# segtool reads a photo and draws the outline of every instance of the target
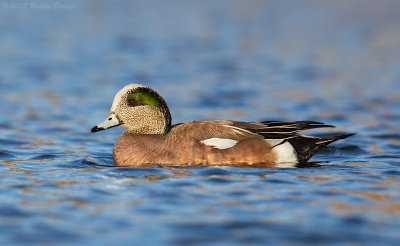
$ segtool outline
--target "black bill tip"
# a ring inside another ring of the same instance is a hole
[[[103,128],[99,128],[98,126],[94,126],[91,130],[92,134],[93,132],[97,132],[103,130],[105,129]]]

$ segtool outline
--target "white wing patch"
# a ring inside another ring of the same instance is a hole
[[[297,163],[298,161],[297,154],[295,150],[291,144],[287,141],[283,143],[279,143],[283,141],[284,140],[272,139],[267,139],[265,140],[273,146],[276,146],[271,150],[275,152],[277,158],[275,162],[276,163]]]
[[[206,139],[201,141],[201,143],[205,144],[205,145],[214,147],[220,149],[227,149],[232,147],[236,145],[238,141],[236,140],[224,138],[209,138],[211,139]]]

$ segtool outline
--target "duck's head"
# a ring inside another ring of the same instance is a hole
[[[105,121],[97,125],[91,129],[92,132],[96,132],[117,126],[125,127],[128,132],[138,134],[167,134],[171,127],[171,116],[166,103],[162,97],[156,92],[148,87],[138,84],[129,84],[120,90],[116,95],[111,106],[110,115]]]

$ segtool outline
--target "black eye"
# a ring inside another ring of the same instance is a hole
[[[109,119],[108,117],[108,120],[112,120],[111,116]]]
[[[138,106],[139,104],[135,99],[131,98],[129,98],[128,101],[128,105],[132,107]]]

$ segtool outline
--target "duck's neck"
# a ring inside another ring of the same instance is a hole
[[[168,107],[166,104],[161,108],[161,113],[163,114],[165,121],[164,119],[165,124],[164,122],[163,132],[162,135],[164,135],[168,133],[171,129],[171,115]]]
[[[139,120],[135,120],[135,124],[127,124],[121,125],[127,129],[127,133],[131,134],[144,135],[166,135],[171,129],[171,116],[168,107],[163,107],[157,110],[149,111],[148,112],[150,116],[146,117],[140,117]]]

